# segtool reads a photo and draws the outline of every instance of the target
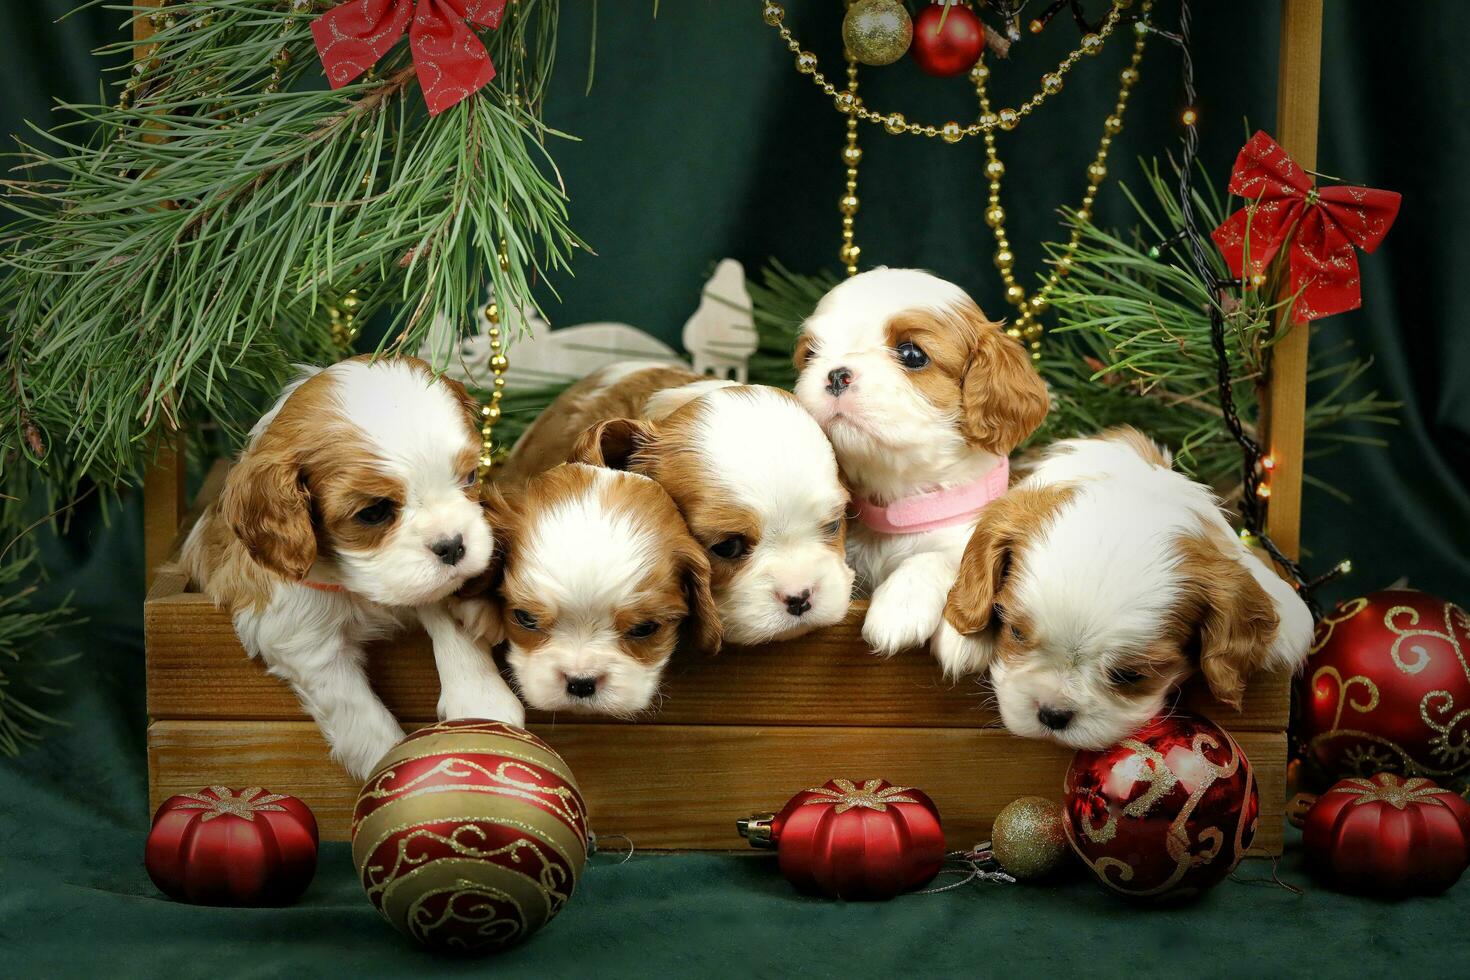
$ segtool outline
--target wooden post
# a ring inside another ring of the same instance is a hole
[[[1309,326],[1298,323],[1275,345],[1262,420],[1266,428],[1266,444],[1276,463],[1269,480],[1270,490],[1266,531],[1280,549],[1293,559],[1299,555]],[[1283,0],[1279,65],[1276,139],[1289,155],[1307,170],[1316,167],[1322,31],[1323,0]]]
[[[186,507],[184,443],[183,433],[178,431],[163,431],[155,439],[156,457],[144,480],[144,522],[145,578],[150,582],[159,565],[167,560]],[[146,41],[155,33],[147,17],[141,17],[132,23],[136,59],[145,57],[147,50]],[[160,7],[162,0],[133,0],[136,8]]]

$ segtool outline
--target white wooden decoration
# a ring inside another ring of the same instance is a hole
[[[682,344],[692,355],[695,372],[746,382],[748,358],[757,350],[757,336],[753,316],[753,304],[747,288],[743,266],[736,260],[727,257],[721,261],[704,287],[698,307],[683,327]]]

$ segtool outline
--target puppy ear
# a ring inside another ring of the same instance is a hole
[[[793,353],[793,360],[795,371],[800,375],[812,353],[812,345],[809,335],[803,331],[797,337]]]
[[[961,398],[964,425],[970,441],[997,455],[1007,455],[1042,424],[1050,408],[1047,389],[1026,350],[1019,341],[1004,334],[998,325],[985,319],[978,309],[972,306],[961,313],[974,329],[970,360],[963,380]]]
[[[687,646],[705,655],[715,655],[721,650],[724,630],[711,590],[711,566],[705,554],[692,540],[682,553],[684,588],[690,612],[684,623],[682,635]]]
[[[654,441],[659,430],[651,423],[640,420],[620,418],[601,421],[588,429],[577,439],[569,461],[622,470],[632,469],[634,457]]]
[[[998,504],[992,504],[982,515],[964,551],[956,580],[949,593],[945,609],[945,620],[962,636],[971,636],[989,628],[996,597],[1002,590],[1011,559],[1012,543],[1008,523],[998,511]]]
[[[1187,595],[1195,604],[1198,611],[1197,630],[1200,668],[1216,699],[1239,710],[1248,677],[1266,662],[1280,622],[1272,601],[1248,569],[1203,533],[1183,537],[1178,544],[1181,571],[1186,583]]]
[[[299,462],[288,446],[275,446],[268,431],[258,444],[244,453],[228,475],[220,500],[220,514],[258,564],[293,581],[303,580],[316,559],[316,540],[310,513],[310,496],[303,482]]]

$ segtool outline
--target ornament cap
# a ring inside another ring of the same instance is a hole
[[[750,817],[738,819],[736,823],[737,831],[752,847],[764,849],[775,848],[774,826],[775,814],[768,812],[752,814]]]

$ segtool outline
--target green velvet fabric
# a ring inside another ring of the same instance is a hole
[[[141,620],[141,539],[136,499],[106,523],[85,506],[67,538],[46,541],[47,600],[72,591],[90,623],[62,634],[47,653],[80,658],[28,679],[65,688],[43,703],[67,723],[0,773],[0,971],[13,976],[386,975],[493,970],[505,975],[1056,975],[1313,976],[1338,973],[1449,973],[1470,951],[1463,927],[1470,891],[1396,904],[1344,897],[1310,884],[1290,846],[1281,875],[1308,890],[1299,896],[1269,885],[1229,882],[1187,909],[1137,911],[1082,881],[1046,888],[982,886],[870,906],[796,897],[767,858],[712,855],[596,859],[568,910],[543,935],[492,963],[447,963],[418,952],[380,921],[356,886],[345,845],[325,846],[318,878],[298,907],[282,910],[202,909],[170,903],[154,890],[141,865],[147,814]],[[589,5],[567,3],[551,123],[584,139],[554,147],[573,197],[573,220],[599,254],[581,257],[550,311],[558,324],[620,318],[673,340],[712,262],[729,253],[753,269],[772,254],[801,270],[834,264],[841,122],[792,65],[752,0],[661,3],[656,20],[647,1],[601,5],[594,90],[584,96]],[[1405,208],[1384,249],[1363,261],[1365,310],[1325,321],[1318,342],[1352,342],[1375,357],[1371,383],[1406,404],[1388,449],[1357,448],[1310,463],[1311,474],[1351,492],[1351,504],[1309,489],[1305,511],[1306,543],[1318,567],[1348,555],[1358,570],[1336,593],[1374,588],[1398,578],[1470,602],[1470,345],[1461,271],[1470,263],[1465,187],[1468,6],[1444,0],[1411,5],[1328,4],[1321,169],[1404,192]],[[989,310],[1002,310],[980,212],[979,151],[865,134],[859,236],[867,261],[929,266],[966,284]],[[1082,64],[1061,99],[1007,144],[1007,205],[1023,268],[1034,268],[1055,207],[1077,193],[1096,127],[1113,96],[1113,71]],[[1245,132],[1241,118],[1270,129],[1278,4],[1198,4],[1199,70],[1210,173],[1223,176]],[[97,91],[97,65],[85,51],[110,36],[117,14],[96,8],[53,25],[66,1],[5,4],[0,123],[8,133],[46,117],[49,98],[83,98]],[[1127,181],[1134,157],[1167,150],[1178,105],[1175,54],[1155,43],[1111,165]],[[875,103],[942,120],[969,111],[965,86],[929,82],[902,66],[864,73],[864,93]],[[832,63],[833,4],[790,0],[792,26]],[[1027,43],[1013,72],[997,71],[1001,94],[1027,91],[1051,52]],[[1110,221],[1127,221],[1126,205],[1110,186],[1097,209]],[[1240,877],[1267,878],[1271,865],[1252,861]],[[597,827],[638,840],[638,827]]]

